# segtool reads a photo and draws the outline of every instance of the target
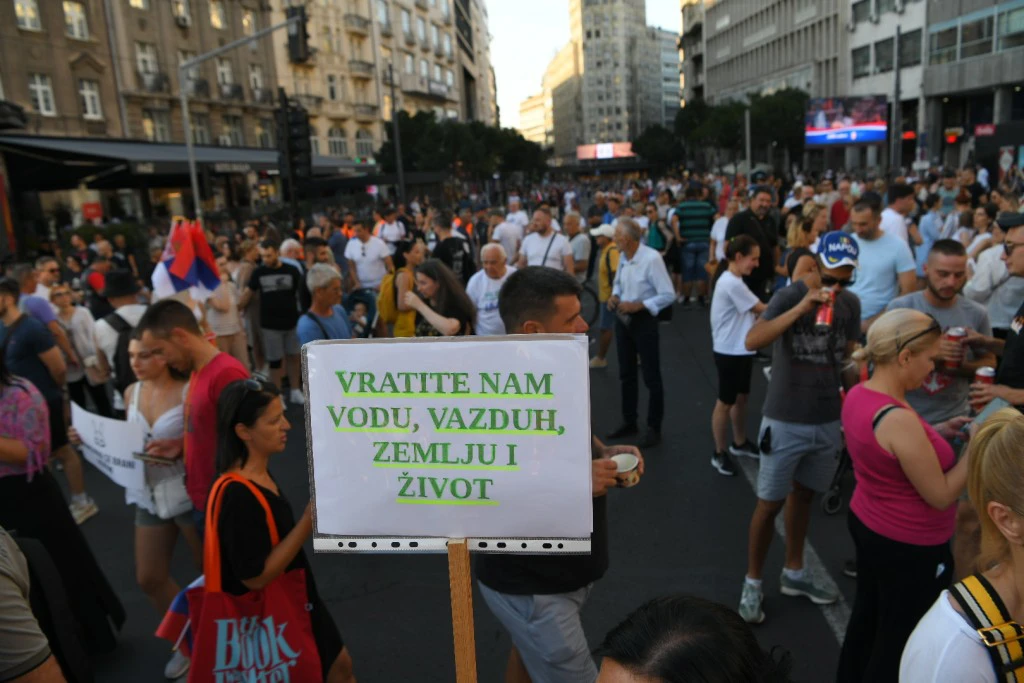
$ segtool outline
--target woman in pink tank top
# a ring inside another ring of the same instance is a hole
[[[848,526],[857,550],[857,592],[839,661],[838,682],[897,682],[901,652],[914,627],[944,588],[949,586],[953,572],[953,558],[949,542],[954,532],[956,503],[966,484],[967,458],[958,462],[949,442],[969,419],[960,417],[935,426],[928,425],[906,402],[905,393],[919,387],[934,367],[942,329],[930,315],[910,309],[898,309],[883,315],[869,328],[866,347],[855,353],[854,359],[875,364],[872,378],[850,390],[842,409],[842,422],[857,484],[849,507]]]

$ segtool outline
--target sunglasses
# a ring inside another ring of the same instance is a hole
[[[914,341],[933,333],[941,333],[942,329],[938,321],[930,314],[927,315],[931,319],[931,323],[928,328],[918,333],[913,335],[905,340],[900,340],[897,338],[896,348],[898,354],[900,352],[908,345]]]
[[[1003,244],[1006,256],[1011,256],[1015,248],[1020,246],[1024,246],[1024,243],[1018,242],[1011,242],[1007,240]]]
[[[830,287],[838,286],[845,288],[854,283],[854,279],[853,277],[842,279],[833,277],[833,276],[822,274],[820,279],[823,286]]]

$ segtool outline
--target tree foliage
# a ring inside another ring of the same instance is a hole
[[[479,179],[491,176],[496,172],[507,173],[522,172],[530,176],[543,173],[546,167],[546,157],[542,148],[512,129],[492,127],[479,122],[464,123],[449,119],[439,120],[431,113],[420,112],[410,117],[406,112],[398,112],[398,123],[401,140],[403,166],[406,171],[449,171],[458,178]],[[396,168],[391,126],[387,126],[388,138],[376,155],[385,173],[394,173]]]
[[[752,128],[756,121],[757,131],[764,131],[780,148],[788,149],[791,158],[796,159],[802,156],[804,144],[804,123],[808,97],[807,93],[798,89],[788,88],[777,91],[769,96],[754,95],[751,99]]]
[[[632,141],[632,150],[639,156],[650,163],[659,171],[679,164],[683,159],[683,145],[674,132],[658,124],[647,127],[637,138]]]

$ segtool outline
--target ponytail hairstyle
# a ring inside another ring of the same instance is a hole
[[[970,441],[969,450],[968,495],[978,514],[981,527],[981,551],[973,570],[985,571],[995,564],[1007,560],[1010,555],[1010,543],[987,512],[987,505],[991,502],[1001,503],[1020,516],[1024,510],[1024,469],[1020,457],[1020,446],[1024,441],[1024,416],[1014,408],[1003,408],[989,417]]]
[[[718,265],[712,279],[712,289],[718,280],[728,267],[730,263],[734,261],[738,255],[748,256],[752,253],[753,249],[759,247],[758,242],[752,237],[748,235],[739,235],[727,241],[725,251],[725,259],[719,261]]]

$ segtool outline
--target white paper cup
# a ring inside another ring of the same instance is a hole
[[[639,482],[640,476],[638,468],[639,464],[639,460],[635,455],[628,453],[620,453],[609,458],[617,464],[617,477],[620,487],[627,488],[634,486]]]

